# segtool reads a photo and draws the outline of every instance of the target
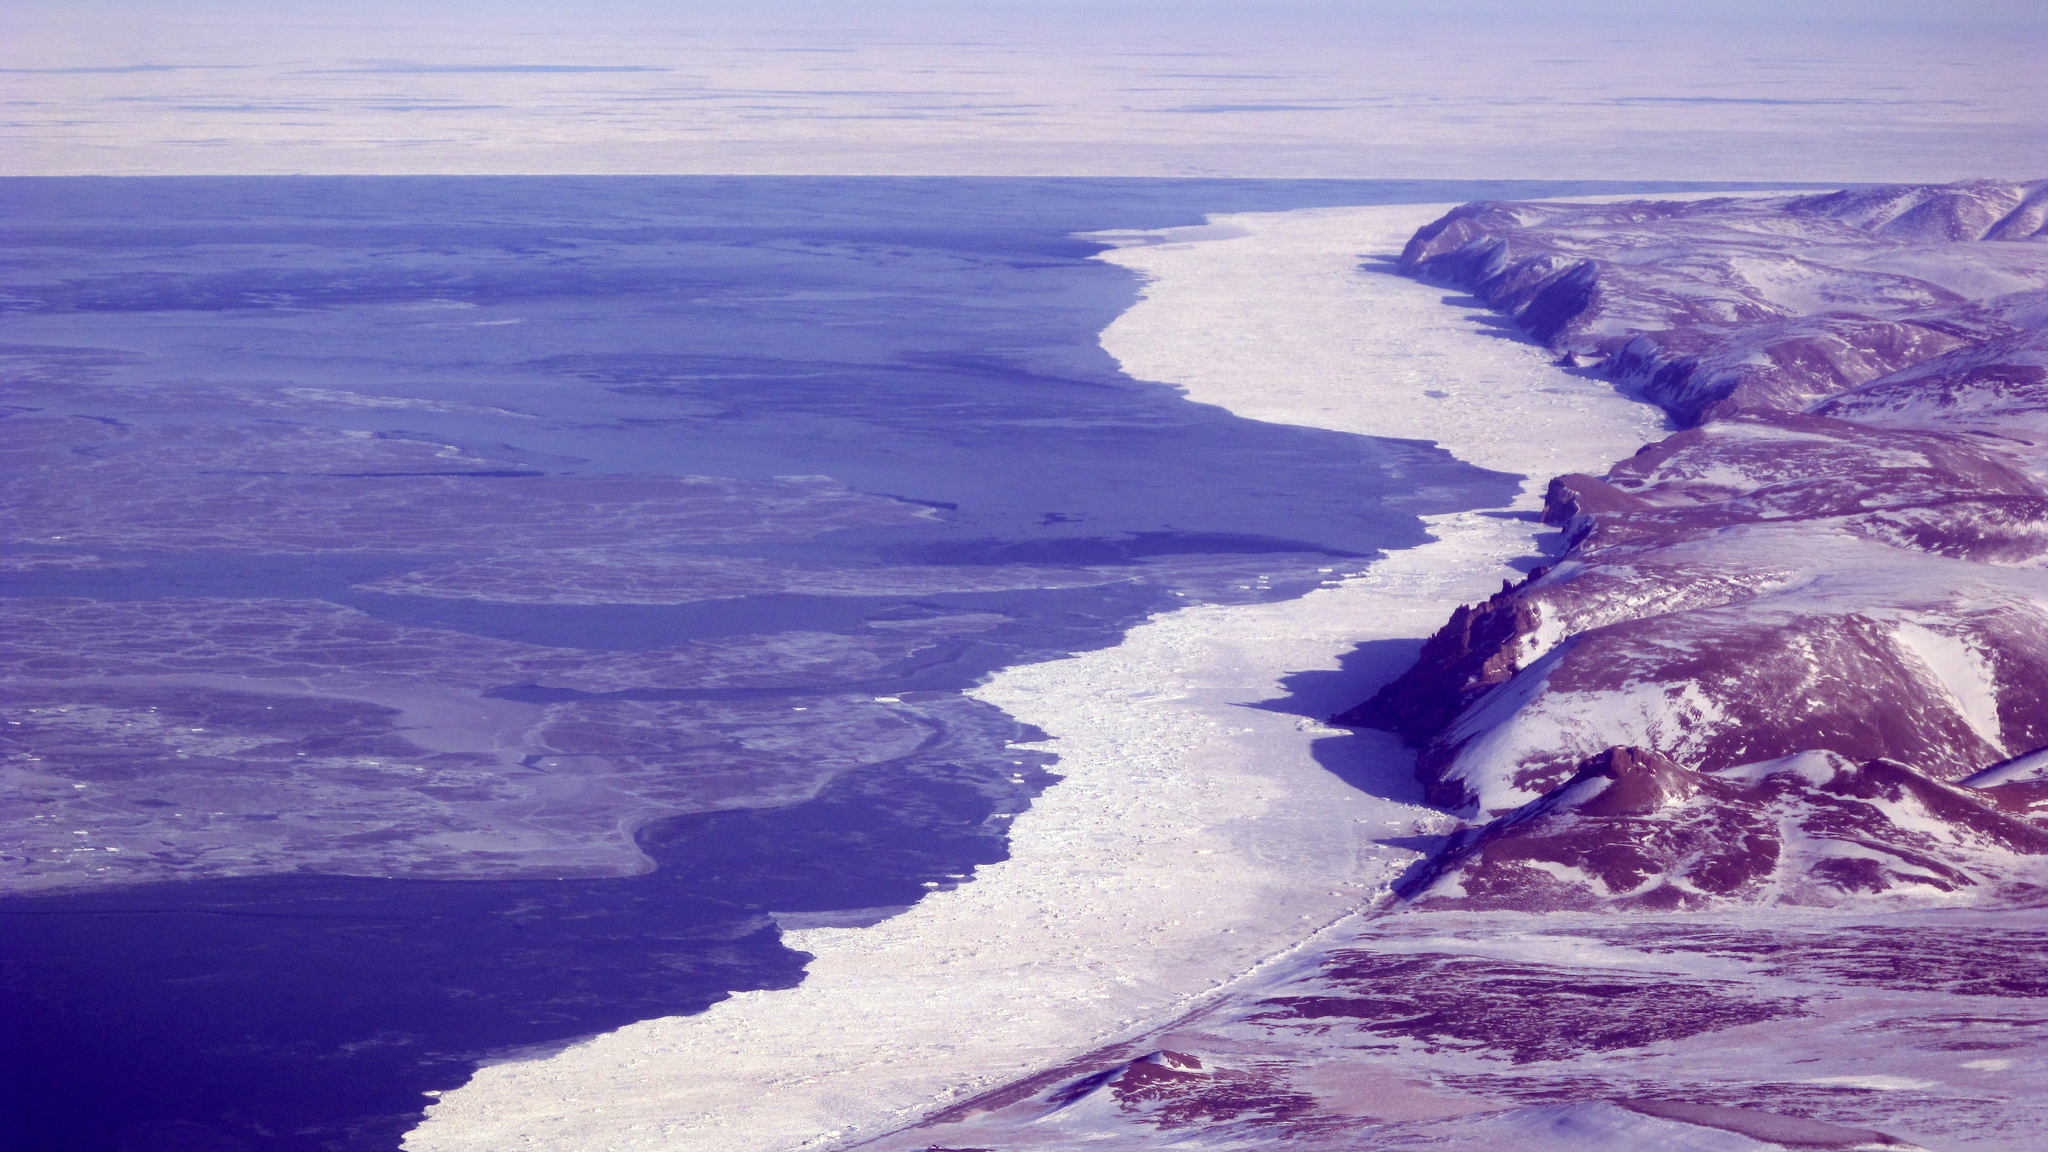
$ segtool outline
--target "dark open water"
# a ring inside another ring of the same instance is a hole
[[[32,346],[12,402],[145,424],[247,419],[179,395],[179,380],[245,389],[330,388],[521,409],[539,420],[439,413],[289,414],[292,420],[513,447],[550,471],[832,476],[858,489],[951,506],[940,522],[725,553],[863,564],[1116,563],[1175,553],[1365,557],[1422,541],[1416,514],[1500,503],[1512,485],[1420,445],[1246,422],[1122,375],[1094,338],[1135,296],[1135,281],[1070,232],[1198,224],[1204,212],[1685,189],[1699,185],[1170,180],[711,178],[0,180],[9,225],[11,341]],[[1007,853],[1002,820],[1058,777],[1002,745],[1026,733],[995,710],[956,699],[938,736],[914,754],[849,772],[804,804],[670,819],[641,834],[656,871],[623,880],[425,882],[296,874],[0,900],[7,1148],[27,1152],[381,1152],[395,1148],[433,1091],[460,1085],[478,1058],[704,1008],[734,990],[794,986],[807,957],[782,947],[768,913],[895,907]],[[0,590],[17,597],[316,597],[413,624],[594,649],[647,648],[692,638],[795,629],[844,633],[888,612],[1000,611],[1016,620],[863,684],[862,690],[952,692],[1003,666],[1116,643],[1126,628],[1172,601],[1144,586],[903,597],[765,597],[677,606],[526,606],[369,596],[348,587],[417,559],[157,555],[139,569],[11,577]],[[477,305],[464,316],[508,323],[430,331],[391,325],[380,305],[429,297]],[[53,351],[113,348],[141,366]],[[1312,584],[1282,580],[1257,597],[1296,596]]]

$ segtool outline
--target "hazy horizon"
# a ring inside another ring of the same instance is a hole
[[[1108,6],[1045,0],[973,8],[936,3],[771,2],[743,8],[623,2],[576,10],[456,1],[331,12],[228,2],[144,6],[123,0],[61,5],[35,0],[11,8],[0,62],[10,174],[524,173],[1259,176],[1273,177],[1942,180],[1978,175],[2035,178],[2048,133],[2041,53],[2048,17],[2021,3],[1980,4],[1967,21],[1932,20],[1908,3],[1673,4],[1642,17],[1609,3],[1317,3],[1311,0],[1126,1]]]

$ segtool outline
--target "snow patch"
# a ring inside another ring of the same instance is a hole
[[[1928,669],[1931,683],[1947,694],[1959,714],[1984,741],[2002,754],[2006,751],[1998,707],[1999,688],[1995,669],[1986,653],[1960,639],[1908,621],[1895,626],[1894,639],[1899,646]]]

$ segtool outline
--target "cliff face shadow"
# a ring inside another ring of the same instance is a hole
[[[1476,296],[1467,294],[1455,294],[1442,297],[1440,302],[1451,307],[1470,310],[1463,319],[1473,326],[1476,334],[1523,344],[1540,345],[1510,317],[1492,310],[1491,306]]]
[[[1324,720],[1359,703],[1413,665],[1424,642],[1421,638],[1363,641],[1339,657],[1339,667],[1334,670],[1314,670],[1290,673],[1280,679],[1286,695],[1245,705],[1264,710]]]
[[[1412,666],[1423,644],[1422,638],[1362,641],[1340,657],[1338,669],[1301,671],[1281,678],[1286,695],[1245,706],[1322,721],[1361,702]],[[1398,736],[1387,732],[1360,730],[1345,734],[1314,740],[1310,751],[1320,765],[1351,786],[1376,797],[1418,805],[1423,804],[1421,784],[1414,775],[1415,751],[1404,746]]]
[[[1345,735],[1320,738],[1311,744],[1311,753],[1319,765],[1359,791],[1378,798],[1428,808],[1422,785],[1415,772],[1416,750],[1405,746],[1395,733],[1361,730]]]

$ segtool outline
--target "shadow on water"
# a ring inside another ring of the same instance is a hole
[[[1008,855],[1001,819],[1053,780],[1039,756],[993,768],[934,762],[876,764],[843,776],[810,801],[781,808],[682,816],[645,828],[638,839],[657,869],[617,879],[439,882],[300,875],[160,884],[113,892],[0,902],[0,985],[3,992],[9,1152],[306,1152],[390,1148],[422,1117],[426,1091],[459,1087],[478,1059],[510,1050],[546,1048],[643,1019],[699,1012],[736,990],[795,987],[809,956],[783,947],[767,913],[904,906]]]

